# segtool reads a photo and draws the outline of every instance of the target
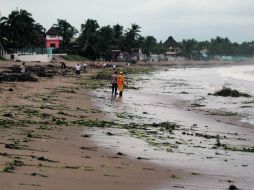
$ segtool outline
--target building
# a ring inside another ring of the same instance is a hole
[[[132,48],[131,59],[131,60],[135,62],[138,61],[144,61],[146,59],[146,55],[142,53],[142,49],[140,48],[134,48],[133,50]]]
[[[46,33],[46,48],[59,48],[60,46],[60,44],[63,39],[63,37],[61,36],[59,31],[57,27],[52,26]]]

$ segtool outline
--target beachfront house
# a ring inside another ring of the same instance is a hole
[[[177,48],[174,46],[170,46],[165,53],[165,58],[167,61],[174,60],[175,60],[175,59],[177,56]]]
[[[61,36],[59,31],[57,27],[52,26],[46,33],[46,48],[59,48],[60,46],[61,41],[63,41],[63,37]]]
[[[131,60],[136,62],[137,61],[142,61],[146,60],[146,55],[142,53],[142,49],[140,48],[134,48],[133,50],[132,48],[131,59]]]

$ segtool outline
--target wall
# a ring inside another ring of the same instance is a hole
[[[5,57],[4,58],[8,60],[11,60],[25,62],[51,62],[53,57],[48,54],[29,54],[25,55],[15,54],[7,54],[3,56]],[[13,59],[11,58],[13,55]]]

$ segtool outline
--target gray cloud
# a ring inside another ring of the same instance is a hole
[[[52,24],[56,23],[57,18],[65,19],[79,29],[81,23],[84,23],[86,19],[90,18],[97,19],[100,25],[112,25],[117,23],[122,24],[125,28],[129,27],[132,23],[136,23],[142,26],[142,35],[153,35],[159,40],[165,40],[170,34],[178,40],[190,38],[195,38],[199,40],[208,40],[213,37],[219,36],[228,37],[233,41],[241,42],[253,40],[254,26],[254,0],[163,0],[130,0],[126,1],[120,0],[48,0],[41,1],[37,0],[0,0],[0,12],[5,16],[18,7],[20,9],[25,9],[32,13],[37,22],[38,22],[48,29]]]

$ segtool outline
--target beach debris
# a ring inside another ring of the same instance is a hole
[[[59,161],[54,161],[46,158],[44,157],[38,157],[37,160],[42,161],[50,162],[54,162],[55,163]]]
[[[48,176],[42,174],[36,173],[32,173],[29,175],[33,176],[37,176],[47,178]]]
[[[122,153],[123,152],[118,152],[117,155],[122,156],[126,155]]]
[[[138,160],[151,160],[149,158],[141,157],[137,157]]]
[[[229,190],[238,190],[238,188],[234,185],[230,185],[229,188]]]
[[[34,81],[38,81],[39,80],[35,78],[28,74],[24,73],[23,74],[19,73],[0,73],[0,81],[15,82],[31,81],[36,82]]]
[[[4,117],[8,117],[13,118],[13,116],[12,112],[7,112],[9,113],[3,114]]]
[[[79,149],[92,151],[97,151],[97,147],[82,147]]]
[[[109,136],[113,136],[114,134],[110,132],[107,132],[106,135]]]
[[[23,183],[19,183],[19,185],[24,186],[29,186],[36,187],[40,187],[42,185],[38,184],[31,184]]]
[[[200,175],[200,173],[194,172],[192,172],[192,175]]]
[[[142,168],[143,170],[154,171],[156,170],[153,168]]]
[[[249,94],[240,92],[236,90],[234,90],[228,87],[223,87],[222,89],[217,91],[213,94],[207,94],[210,95],[218,96],[229,97],[252,97]]]
[[[179,188],[183,189],[184,187],[185,186],[177,185],[172,186],[175,188]]]
[[[5,144],[5,148],[10,149],[19,149],[21,148],[17,146],[19,145],[13,144]]]
[[[83,136],[81,137],[89,138],[93,135],[90,134],[85,134],[80,136]]]

